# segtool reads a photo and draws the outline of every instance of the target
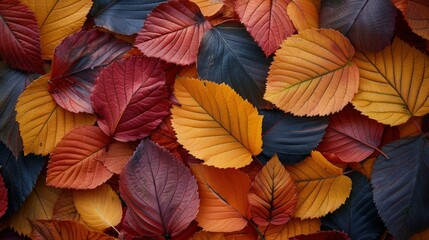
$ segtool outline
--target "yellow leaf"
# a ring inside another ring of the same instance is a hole
[[[86,20],[86,17],[92,5],[92,0],[19,0],[29,7],[34,12],[39,25],[42,53],[42,58],[47,59],[52,59],[55,47],[66,37],[71,34],[78,31],[83,25]]]
[[[56,203],[61,193],[61,190],[56,188],[50,187],[45,185],[45,184],[41,177],[37,182],[35,187],[32,192],[27,198],[24,203],[15,214],[11,218],[10,226],[14,229],[19,233],[29,237],[31,235],[32,229],[31,221],[36,220],[48,220],[52,218],[54,210],[55,203]]]
[[[192,78],[177,78],[175,84],[174,93],[181,105],[179,106],[174,105],[172,109],[172,125],[176,133],[179,142],[193,155],[203,160],[205,164],[221,168],[239,168],[248,165],[252,160],[252,155],[258,155],[262,150],[262,116],[258,115],[258,110],[242,98],[227,85],[204,81]]]
[[[44,75],[32,82],[20,96],[16,106],[17,115],[16,119],[19,124],[20,133],[23,140],[25,154],[33,153],[43,155],[48,155],[65,134],[76,126],[81,125],[90,125],[94,124],[96,119],[93,115],[82,113],[77,114],[69,112],[60,107],[53,99],[48,90],[48,82],[50,79],[50,75]]]
[[[340,110],[351,101],[358,89],[359,75],[359,71],[356,65],[351,61],[355,52],[353,47],[348,39],[336,30],[328,29],[308,29],[288,38],[281,44],[281,48],[277,50],[273,62],[270,67],[264,99],[273,103],[279,108],[286,112],[290,112],[295,115],[302,116],[306,115],[310,116],[331,114]]]
[[[225,240],[225,237],[223,233],[208,232],[204,231],[200,231],[196,233],[195,233],[191,239],[189,240]]]
[[[360,78],[359,91],[353,99],[352,104],[365,115],[384,124],[391,125],[399,125],[406,122],[412,116],[423,116],[429,112],[429,57],[417,50],[411,47],[400,39],[396,38],[391,45],[379,52],[357,52],[353,60],[359,66]]]
[[[103,230],[109,227],[113,227],[120,223],[122,216],[122,211],[121,202],[118,196],[108,184],[104,184],[92,190],[77,190],[73,192],[73,198],[75,206],[78,212],[83,220],[89,227],[100,230]]]
[[[297,207],[294,216],[303,219],[321,217],[339,208],[345,202],[349,195],[351,190],[351,179],[348,177],[343,175],[343,170],[333,165],[319,152],[313,150],[311,157],[307,157],[304,161],[294,165],[285,166],[293,179],[295,180],[298,191],[298,198]]]
[[[214,15],[220,11],[224,5],[223,1],[221,0],[190,0],[193,2],[196,4],[197,4],[204,16],[209,17],[213,16]]]
[[[287,240],[291,237],[303,234],[305,235],[315,233],[321,230],[320,229],[321,223],[319,219],[309,219],[303,220],[296,218],[292,218],[290,221],[283,225],[277,226],[270,225],[266,231],[265,238],[267,240]],[[261,232],[264,232],[267,227],[261,229]]]
[[[306,30],[304,29],[318,28],[319,24],[318,13],[316,6],[312,2],[311,0],[292,0],[287,7],[287,12],[296,29],[299,31]]]

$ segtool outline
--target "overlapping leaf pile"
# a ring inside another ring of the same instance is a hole
[[[35,239],[285,239],[385,239],[429,239],[429,3],[424,0],[277,0],[179,0],[163,1],[119,0],[115,1],[89,0],[0,0],[0,7],[0,189],[0,237],[17,238],[25,236]]]

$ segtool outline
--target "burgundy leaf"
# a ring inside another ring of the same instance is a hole
[[[0,55],[7,64],[15,68],[30,72],[34,72],[42,74],[44,73],[43,62],[41,55],[40,40],[40,35],[37,21],[33,12],[25,5],[16,0],[2,0],[0,3],[0,32],[1,36],[0,47]]]
[[[93,113],[90,99],[90,95],[97,77],[101,69],[105,66],[118,59],[131,48],[131,45],[121,40],[114,38],[112,35],[94,29],[90,30],[83,30],[68,37],[61,42],[56,48],[54,53],[52,66],[51,79],[49,86],[49,91],[57,103],[62,107],[71,112],[82,112]]]
[[[149,140],[145,138],[139,145],[135,153],[122,172],[120,179],[120,189],[121,195],[128,207],[125,219],[128,225],[132,227],[142,235],[149,234],[167,238],[167,236],[174,237],[180,235],[195,218],[198,212],[199,204],[198,188],[196,180],[193,176],[188,168],[165,149]]]
[[[383,125],[361,114],[349,104],[343,110],[338,113],[331,115],[328,127],[322,141],[317,148],[321,152],[334,154],[344,162],[358,162],[363,160],[376,150],[381,151],[377,148],[379,145],[383,135],[384,127]]]
[[[6,212],[8,204],[8,197],[7,188],[5,186],[3,179],[0,174],[0,217],[2,217]]]
[[[161,66],[161,62],[157,59],[135,56],[114,63],[105,68],[101,71],[96,83],[91,97],[94,110],[97,116],[97,123],[106,135],[123,142],[141,139],[147,136],[162,122],[163,118],[169,114],[169,110],[170,104],[167,98],[168,96],[164,73]]]
[[[211,28],[211,24],[205,19],[198,6],[194,3],[187,0],[179,0],[177,1],[171,1],[159,5],[148,16],[142,29],[138,34],[136,39],[135,46],[141,50],[147,56],[160,58],[163,60],[181,65],[187,65],[195,62],[200,42],[205,32]]]
[[[333,231],[323,231],[317,233],[306,235],[300,235],[293,237],[289,238],[289,240],[350,240],[350,239],[347,234],[343,232]]]

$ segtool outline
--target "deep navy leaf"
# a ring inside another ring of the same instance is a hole
[[[331,229],[346,232],[351,239],[356,240],[367,240],[378,239],[379,235],[384,231],[384,224],[379,216],[373,200],[372,188],[368,179],[358,172],[354,172],[348,176],[352,179],[352,190],[350,196],[340,208],[323,218],[322,219],[322,224]]]
[[[381,149],[390,159],[386,159],[382,154],[377,159],[373,167],[371,182],[373,186],[374,200],[379,213],[390,232],[398,240],[407,239],[412,235],[429,227],[429,140],[423,136],[417,136],[419,137],[403,138],[388,144]]]
[[[116,33],[131,35],[137,33],[141,29],[148,14],[157,6],[161,3],[166,2],[166,0],[94,0],[93,6],[90,12],[94,19],[96,26],[103,27]]]
[[[123,54],[131,48],[131,45],[121,40],[115,38],[110,34],[93,29],[89,30],[82,30],[65,38],[56,48],[53,57],[49,90],[53,98],[60,106],[69,111],[77,113],[82,112],[93,113],[90,99],[90,95],[95,83],[98,74],[102,68],[121,58]]]
[[[0,142],[0,173],[8,190],[8,208],[6,213],[3,218],[11,216],[23,203],[34,187],[41,170],[44,165],[45,161],[44,157],[36,156],[31,154],[24,157],[23,153],[22,151],[17,159],[4,144]]]
[[[349,38],[356,49],[361,50],[378,51],[390,44],[394,32],[395,24],[395,18],[397,13],[396,9],[390,0],[327,0],[321,2],[320,19],[320,28],[332,28],[338,30]]]
[[[264,163],[266,163],[276,152],[281,162],[290,164],[300,162],[318,145],[322,138],[328,125],[328,117],[297,117],[283,112],[279,110],[260,110],[260,114],[264,114],[263,125],[263,152],[256,157]]]
[[[272,105],[263,99],[263,95],[265,91],[265,85],[271,59],[267,59],[261,49],[246,30],[244,26],[237,22],[225,22],[207,31],[202,40],[199,50],[197,60],[197,69],[199,78],[212,81],[218,83],[225,83],[232,87],[235,91],[254,105],[259,108],[266,108]]]
[[[13,230],[9,228],[5,228],[7,229],[3,229],[0,233],[0,239],[5,240],[29,240],[30,238],[23,236],[21,236]]]
[[[0,132],[0,139],[11,151],[17,157],[23,148],[22,140],[19,131],[18,123],[16,121],[16,114],[15,107],[18,97],[24,90],[28,84],[38,76],[37,74],[29,74],[16,70],[10,68],[0,61]]]

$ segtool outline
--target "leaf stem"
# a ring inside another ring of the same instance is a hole
[[[247,220],[250,224],[256,231],[257,232],[259,237],[260,237],[260,240],[266,240],[264,236],[257,226],[257,225],[253,223],[254,222],[246,218]]]

